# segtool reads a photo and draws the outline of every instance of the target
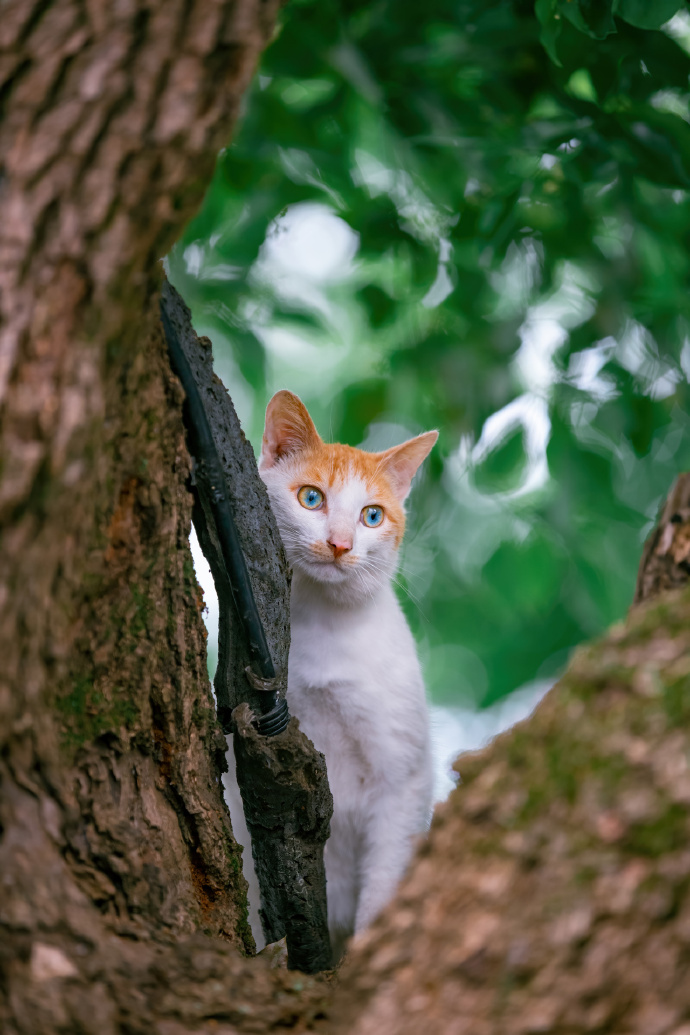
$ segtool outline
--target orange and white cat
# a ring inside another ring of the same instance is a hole
[[[405,525],[404,505],[414,474],[435,443],[438,432],[430,431],[382,453],[371,453],[344,445],[323,443],[299,397],[280,390],[268,404],[259,469],[270,498],[293,573],[288,688],[288,707],[317,748],[325,754],[334,804],[331,833],[325,852],[329,922],[335,958],[340,956],[346,937],[368,926],[393,895],[409,861],[416,837],[426,828],[431,811],[432,771],[425,690],[413,639],[391,584]]]

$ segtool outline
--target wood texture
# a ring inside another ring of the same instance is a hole
[[[683,473],[676,480],[664,504],[656,526],[646,542],[640,565],[634,598],[634,605],[647,600],[667,590],[679,588],[687,583],[690,576],[690,473]]]
[[[285,732],[270,738],[260,736],[251,724],[251,715],[263,712],[261,696],[247,681],[245,671],[252,661],[218,541],[208,494],[213,490],[201,473],[196,476],[194,521],[197,533],[214,578],[219,602],[219,658],[214,682],[221,721],[232,719],[238,784],[251,837],[255,869],[261,890],[261,916],[267,943],[287,936],[288,966],[312,974],[332,966],[327,921],[325,875],[323,853],[333,807],[324,756],[315,749],[293,718]],[[170,285],[165,285],[163,303],[171,329],[184,353],[204,405],[225,483],[224,491],[232,510],[276,674],[276,690],[282,698],[287,691],[290,599],[289,572],[280,536],[264,485],[259,476],[253,449],[245,438],[231,400],[220,379],[214,374],[211,341],[196,338],[188,308]]]
[[[0,19],[0,695],[0,1029],[9,1033],[151,1031],[161,1017],[188,1016],[194,1005],[167,983],[190,956],[181,939],[206,931],[211,955],[252,950],[240,861],[220,787],[225,745],[207,679],[201,597],[187,544],[193,500],[185,488],[190,469],[181,420],[182,395],[168,363],[158,323],[159,260],[200,201],[220,147],[227,142],[242,94],[273,25],[277,4],[255,0],[116,0],[9,0]],[[199,971],[198,996],[212,1010],[215,964]]]

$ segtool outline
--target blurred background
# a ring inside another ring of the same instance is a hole
[[[418,642],[433,710],[441,797],[451,785],[446,762],[526,714],[562,671],[573,648],[624,616],[631,600],[642,545],[676,473],[690,467],[688,376],[690,372],[690,13],[678,0],[428,0],[422,5],[404,0],[289,0],[275,40],[262,58],[234,143],[222,153],[204,206],[168,259],[171,279],[191,308],[196,330],[212,339],[216,367],[258,452],[267,400],[278,388],[290,388],[305,401],[323,437],[378,450],[433,427],[441,437],[413,491],[399,577],[400,597]],[[215,615],[211,584],[199,565],[209,605],[210,665],[214,668]]]

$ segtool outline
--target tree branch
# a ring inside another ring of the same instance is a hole
[[[633,604],[637,604],[669,589],[678,588],[686,584],[690,575],[690,473],[683,473],[677,479],[668,495],[655,528],[646,541],[639,569]]]
[[[268,942],[287,936],[288,966],[312,973],[331,966],[327,922],[323,847],[328,836],[332,804],[324,760],[292,719],[287,730],[270,739],[259,734],[252,725],[252,713],[264,713],[266,694],[249,683],[244,672],[252,662],[266,669],[268,661],[278,694],[285,699],[289,642],[289,573],[276,522],[251,448],[242,431],[231,400],[214,371],[210,341],[196,337],[188,308],[174,289],[166,283],[162,299],[163,320],[172,353],[183,351],[189,399],[185,412],[191,451],[203,449],[205,470],[199,472],[194,489],[196,501],[193,517],[199,539],[212,571],[219,599],[219,661],[215,681],[219,715],[227,733],[234,724],[237,778],[244,805],[262,901],[262,921]],[[227,516],[240,543],[223,550],[217,496],[233,513]]]

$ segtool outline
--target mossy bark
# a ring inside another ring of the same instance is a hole
[[[252,949],[239,855],[219,786],[225,747],[208,682],[201,597],[187,544],[192,507],[178,382],[171,374],[158,320],[159,259],[199,202],[219,148],[226,143],[244,90],[273,25],[277,4],[260,0],[149,0],[145,5],[94,0],[17,0],[3,6],[0,34],[2,90],[0,228],[0,962],[0,1029],[11,1032],[150,1030],[157,1018],[178,1016],[178,993],[169,980],[190,956],[180,939],[201,931],[216,937],[208,951],[220,960]],[[208,959],[199,971],[195,1002],[213,1000],[216,964]]]

